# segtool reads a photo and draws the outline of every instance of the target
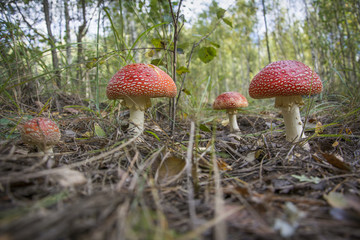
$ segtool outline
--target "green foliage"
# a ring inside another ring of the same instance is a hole
[[[155,38],[151,40],[151,43],[155,46],[153,47],[158,48],[165,49],[165,45],[166,45],[164,41],[158,38]]]
[[[29,0],[28,5],[20,4],[18,9],[14,2],[2,6],[2,17],[0,21],[0,93],[8,106],[14,106],[21,115],[23,103],[31,103],[38,100],[44,103],[53,96],[50,107],[54,106],[54,94],[60,92],[91,99],[97,107],[102,102],[107,100],[105,90],[108,80],[124,65],[133,62],[143,62],[155,64],[171,71],[173,51],[177,53],[176,73],[181,79],[177,81],[183,95],[179,100],[180,104],[186,103],[188,97],[199,99],[204,88],[210,89],[205,102],[210,103],[221,92],[235,90],[247,96],[247,87],[254,75],[267,64],[265,40],[262,30],[264,18],[259,18],[258,13],[263,9],[258,1],[237,0],[226,9],[220,8],[217,1],[212,1],[191,25],[187,22],[187,15],[183,15],[184,2],[181,6],[178,28],[182,28],[178,38],[174,39],[174,28],[169,1],[115,1],[102,3],[91,21],[86,22],[88,26],[97,25],[97,34],[86,32],[82,42],[77,42],[76,35],[72,34],[70,43],[62,44],[67,37],[55,31],[55,22],[64,21],[53,14],[52,25],[56,40],[55,48],[59,59],[59,69],[52,69],[51,48],[46,31],[39,31],[36,21],[43,18],[43,10],[36,10],[37,1]],[[359,77],[359,22],[356,3],[352,0],[335,1],[317,0],[296,3],[302,8],[307,10],[307,16],[296,18],[296,10],[291,6],[285,8],[280,0],[266,2],[268,20],[273,22],[269,30],[269,38],[270,50],[273,60],[292,59],[302,61],[316,70],[324,82],[325,91],[322,96],[337,94],[346,97],[350,105],[356,105],[360,100],[357,90],[360,86]],[[74,9],[70,22],[71,29],[75,29],[75,21],[81,21],[81,9],[77,13]],[[54,76],[59,72],[61,76],[61,89],[54,88]],[[86,1],[86,14],[94,10],[97,3],[93,1]],[[174,14],[180,6],[179,1],[171,1]],[[177,40],[177,49],[174,49],[174,40]],[[212,80],[209,86],[204,78]],[[70,56],[65,52],[70,48]],[[82,56],[77,55],[81,48]]]
[[[190,73],[190,71],[187,67],[181,66],[176,70],[176,73],[180,75],[184,73]]]
[[[209,63],[211,61],[216,57],[217,53],[216,49],[212,47],[203,47],[199,49],[198,55],[201,61],[205,63]]]
[[[232,28],[233,26],[232,22],[230,18],[224,18],[222,19],[224,22],[225,23]]]
[[[224,17],[226,10],[221,8],[219,8],[216,13],[217,18],[220,19]]]

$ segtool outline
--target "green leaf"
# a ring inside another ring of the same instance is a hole
[[[320,178],[311,176],[310,178],[304,175],[290,175],[293,177],[297,179],[301,182],[308,182],[317,184],[321,182],[321,179]]]
[[[161,24],[157,24],[147,29],[142,33],[138,36],[134,43],[132,44],[131,49],[134,49],[138,41],[149,32],[153,29],[165,24],[167,23],[159,23]],[[131,54],[132,51],[128,51],[128,55],[127,55],[126,59],[130,59],[131,58],[134,62],[134,60]]]
[[[163,65],[164,67],[164,64],[162,60],[160,59],[153,59],[151,62],[151,64],[158,66]]]
[[[186,95],[191,96],[191,92],[187,89],[182,89],[182,90]]]
[[[204,124],[200,124],[199,129],[205,132],[211,132],[211,130]]]
[[[223,18],[226,11],[225,9],[221,8],[219,8],[216,13],[218,19]]]
[[[100,137],[106,137],[106,133],[105,132],[100,126],[98,123],[95,123],[94,126],[94,130],[95,136]]]
[[[92,68],[96,67],[97,59],[98,58],[92,58],[90,61],[86,62],[86,66],[88,69],[92,69]]]
[[[14,122],[10,120],[5,118],[1,118],[0,121],[0,125],[5,126],[13,126],[14,124]]]
[[[204,47],[200,48],[198,53],[199,57],[202,62],[207,63],[213,60],[217,53],[216,49],[212,47]]]
[[[232,28],[233,27],[232,22],[229,18],[224,18],[222,19],[224,22],[225,23]]]
[[[150,134],[154,136],[158,141],[161,141],[159,137],[158,138],[157,134],[151,131],[145,131],[145,132]]]
[[[190,72],[189,69],[183,66],[179,67],[176,71],[177,74],[181,75],[183,73],[189,73]]]
[[[163,40],[156,38],[155,38],[151,40],[151,42],[154,46],[156,48],[165,48],[165,42]]]
[[[147,57],[153,57],[155,53],[155,51],[153,50],[151,50],[145,53],[146,58]]]
[[[220,45],[214,42],[210,41],[210,44],[217,48],[220,48]]]
[[[177,45],[178,50],[180,48],[181,49],[186,49],[187,48],[192,44],[188,42],[184,42]]]

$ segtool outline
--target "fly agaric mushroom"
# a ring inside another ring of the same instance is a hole
[[[39,118],[34,118],[28,121],[21,126],[20,130],[23,141],[28,144],[37,146],[38,150],[46,154],[50,154],[53,153],[53,146],[59,142],[61,137],[61,134],[59,129],[55,122],[47,118],[41,117],[37,117]]]
[[[129,121],[130,123],[129,130],[133,131],[136,134],[142,132],[144,128],[144,111],[151,106],[151,98],[164,97],[172,98],[176,96],[177,90],[175,83],[169,75],[156,66],[150,64],[136,63],[134,64],[126,65],[114,75],[108,84],[106,91],[107,96],[110,100],[119,99],[124,99],[126,107],[130,108],[130,117]]]
[[[249,95],[253,98],[258,99],[275,97],[275,107],[281,109],[284,120],[286,136],[287,141],[291,142],[306,137],[303,133],[303,124],[301,120],[299,106],[305,104],[302,100],[302,95],[312,95],[320,93],[322,90],[322,83],[319,76],[306,65],[300,62],[292,60],[284,60],[271,63],[261,70],[252,80],[249,87]]]
[[[239,125],[238,127],[236,116],[238,108],[244,107],[248,107],[248,102],[246,98],[241,94],[237,92],[226,92],[221,94],[215,99],[215,100],[213,104],[213,109],[220,110],[226,110],[229,119],[230,131],[233,132],[240,132]]]

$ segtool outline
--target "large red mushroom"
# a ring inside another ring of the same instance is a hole
[[[20,127],[20,131],[22,138],[23,142],[28,144],[37,146],[38,150],[46,154],[53,154],[53,146],[57,144],[60,141],[61,135],[60,131],[56,123],[51,120],[47,118],[42,117],[38,117],[30,120],[26,122]]]
[[[144,113],[147,108],[151,106],[151,98],[164,97],[172,98],[176,96],[177,90],[175,83],[169,75],[156,66],[150,64],[136,63],[134,64],[126,65],[113,76],[108,84],[106,91],[107,96],[110,100],[119,99],[125,100],[125,105],[130,109],[130,117],[129,121],[130,123],[129,130],[136,134],[142,132],[144,128]]]
[[[215,100],[213,104],[213,109],[218,110],[226,110],[229,119],[230,131],[233,132],[240,132],[240,130],[237,122],[236,115],[239,108],[248,106],[248,102],[246,98],[241,94],[237,92],[225,92],[221,94],[215,99]]]
[[[303,95],[307,96],[317,94],[322,91],[322,83],[317,73],[311,70],[308,66],[301,62],[292,60],[284,60],[271,63],[261,70],[252,80],[249,87],[249,95],[253,98],[258,99],[275,97],[275,107],[280,108],[281,109],[284,120],[286,136],[287,141],[293,142],[305,137],[303,133],[303,125],[300,114],[299,106],[304,104],[302,97]]]

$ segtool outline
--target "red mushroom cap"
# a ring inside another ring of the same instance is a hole
[[[283,61],[279,61],[271,63],[261,70],[252,80],[249,86],[249,95],[253,98],[257,99],[264,98],[269,98],[278,96],[311,95],[320,93],[322,90],[322,83],[319,76],[306,65],[300,62],[292,60],[287,60]]]
[[[41,147],[46,146],[50,146],[54,145],[60,141],[61,135],[60,131],[56,123],[47,118],[39,117],[38,118],[34,118],[28,121],[22,126],[20,130],[22,137],[23,141],[26,143],[35,145],[41,148]]]
[[[156,66],[150,64],[136,63],[125,66],[121,69],[113,76],[108,85],[106,91],[107,97],[110,99],[118,99],[126,97],[137,96],[143,96],[151,98],[160,97],[167,97],[171,98],[176,96],[177,90],[175,83],[169,75]]]
[[[213,104],[213,109],[219,110],[224,109],[236,109],[242,107],[246,107],[248,106],[248,102],[246,98],[241,94],[237,92],[226,92],[221,94],[215,99],[215,100]]]

